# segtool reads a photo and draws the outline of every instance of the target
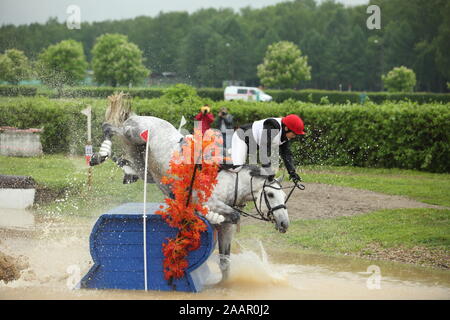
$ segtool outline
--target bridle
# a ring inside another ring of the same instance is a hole
[[[272,180],[278,183],[279,187],[273,186],[273,182],[268,183],[269,179],[267,178],[265,179],[262,190],[262,195],[259,200],[259,207],[254,193],[253,182],[254,175],[251,177],[250,182],[252,199],[256,210],[259,215],[254,215],[246,212],[236,207],[237,196],[238,192],[238,186],[239,172],[237,172],[235,187],[235,193],[234,202],[232,207],[237,211],[244,216],[253,218],[259,220],[271,222],[275,223],[274,212],[281,209],[287,209],[286,204],[295,189],[304,190],[305,186],[296,182],[295,182],[293,186],[283,187],[281,185],[277,180]],[[287,189],[292,188],[288,194],[284,203],[273,207],[270,204],[266,190],[266,188],[269,188],[277,190]],[[268,211],[264,212],[261,210],[263,198],[268,209]]]

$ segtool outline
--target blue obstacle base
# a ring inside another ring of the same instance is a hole
[[[90,251],[94,264],[89,271],[80,282],[80,288],[111,289],[144,290],[145,286],[144,281],[143,224],[143,203],[127,203],[113,209],[99,217],[90,235]],[[215,240],[214,230],[207,220],[202,217],[207,226],[207,230],[201,234],[201,247],[191,252],[188,257],[189,266],[185,272],[185,276],[179,279],[175,279],[170,283],[164,279],[162,244],[166,239],[175,237],[179,230],[171,227],[158,215],[153,213],[158,210],[163,203],[146,203],[147,220],[146,224],[147,234],[147,286],[149,290],[198,292],[202,290],[211,272],[206,262],[214,250]]]

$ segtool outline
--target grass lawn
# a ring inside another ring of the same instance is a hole
[[[122,185],[123,173],[112,161],[107,161],[101,165],[92,167],[92,187],[89,191],[87,183],[88,168],[83,157],[73,157],[61,155],[46,155],[41,157],[31,158],[0,157],[0,174],[23,175],[32,176],[38,184],[40,191],[51,196],[52,201],[45,201],[36,205],[36,212],[40,214],[92,216],[99,214],[122,203],[129,202],[141,202],[143,198],[143,183],[140,179],[137,183]],[[154,184],[148,186],[147,198],[149,202],[158,202],[163,200],[162,194]]]
[[[306,249],[329,254],[345,254],[407,262],[417,263],[450,269],[450,210],[428,209],[396,209],[394,210],[383,210],[357,216],[328,219],[298,220],[292,222],[287,233],[281,234],[269,224],[249,225],[243,226],[237,238],[260,238],[272,245],[300,249]]]
[[[290,245],[327,252],[354,253],[367,248],[369,244],[374,243],[386,248],[401,245],[406,247],[423,246],[450,250],[450,210],[428,209],[396,209],[394,210],[382,210],[357,216],[328,219],[298,220],[292,222],[287,233],[278,237],[279,233],[269,224],[249,226],[243,236],[257,233],[265,236],[271,241],[281,240]]]

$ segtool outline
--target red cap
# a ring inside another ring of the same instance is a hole
[[[304,124],[302,119],[298,116],[294,114],[290,114],[285,117],[282,118],[282,123],[287,126],[288,129],[298,135],[303,135],[305,134],[304,129]]]

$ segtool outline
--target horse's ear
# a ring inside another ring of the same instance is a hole
[[[282,174],[281,175],[277,180],[280,184],[281,183],[285,181],[286,170],[282,170]]]

